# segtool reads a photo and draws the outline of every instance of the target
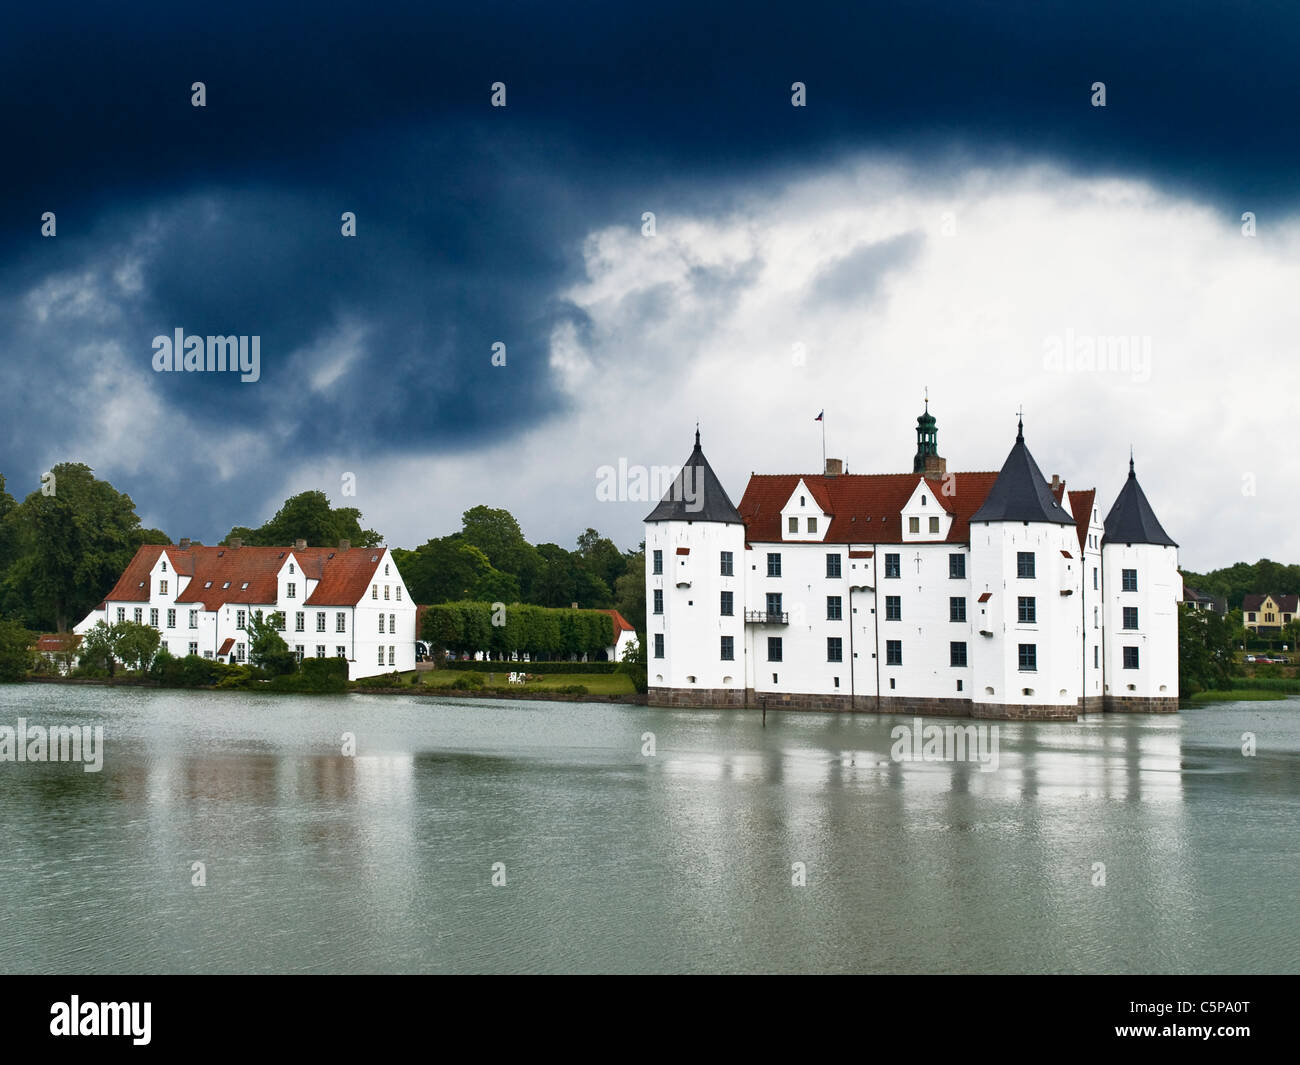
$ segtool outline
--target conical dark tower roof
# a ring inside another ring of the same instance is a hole
[[[1128,478],[1105,520],[1104,542],[1115,542],[1178,546],[1163,529],[1136,478],[1133,459],[1131,458]]]
[[[675,520],[743,524],[742,520],[703,453],[700,442],[700,434],[697,427],[693,450],[675,479],[673,484],[658,505],[643,521],[649,522]]]
[[[1071,525],[1076,521],[1056,500],[1050,487],[1024,441],[1023,422],[1019,422],[1016,441],[982,506],[971,518],[972,523],[986,521],[1044,522]]]

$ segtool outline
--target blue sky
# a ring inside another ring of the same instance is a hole
[[[1043,468],[1113,500],[1133,444],[1146,490],[1191,568],[1300,553],[1288,491],[1298,474],[1292,415],[1264,415],[1294,389],[1295,288],[1300,16],[1284,4],[1061,4],[1033,3],[667,5],[646,13],[606,5],[231,5],[189,12],[166,5],[47,5],[13,13],[0,48],[6,162],[0,173],[0,407],[7,427],[0,468],[20,496],[56,461],[83,461],[133,496],[146,523],[211,542],[234,524],[260,524],[288,494],[315,487],[355,506],[395,544],[410,546],[457,528],[460,511],[479,502],[512,509],[530,538],[568,544],[589,524],[634,547],[647,505],[596,499],[599,466],[680,463],[700,419],[708,455],[736,499],[749,472],[815,472],[822,442],[812,417],[825,407],[829,448],[859,473],[908,469],[922,387],[928,386],[950,468],[997,469],[1014,435],[1014,410],[1024,404],[1028,439]],[[261,380],[151,371],[152,337],[176,330],[261,336]],[[1102,371],[1051,362],[1051,350],[1129,337],[1150,360]],[[357,213],[357,237],[340,235],[341,212]],[[207,107],[191,107],[192,82],[206,83]],[[44,211],[56,212],[57,237],[40,236]],[[495,81],[506,83],[507,107],[489,106]],[[806,83],[807,107],[790,106],[794,81]],[[1106,82],[1106,108],[1091,106],[1093,82]],[[490,364],[496,341],[507,345],[506,366]]]

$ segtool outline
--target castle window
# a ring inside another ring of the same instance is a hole
[[[888,640],[886,646],[887,655],[886,660],[886,664],[892,666],[902,666],[902,648],[900,640]],[[891,677],[891,688],[893,685],[893,681]]]
[[[721,636],[720,657],[722,661],[734,661],[734,638],[730,636]]]
[[[653,566],[652,573],[656,575],[662,574],[663,570],[663,554],[661,550],[653,550]]]
[[[781,577],[781,557],[780,553],[767,553],[767,577]]]
[[[1138,617],[1138,608],[1134,607],[1123,607],[1123,628],[1127,630],[1135,630],[1139,628]]]
[[[1093,582],[1094,590],[1099,590],[1099,575],[1097,567],[1093,567]]]
[[[967,618],[965,597],[950,597],[950,622],[965,622]]]
[[[1017,552],[1017,577],[1023,579],[1034,579],[1036,574],[1035,557],[1033,552]]]
[[[1024,672],[1032,672],[1036,671],[1036,644],[1018,644],[1018,653],[1019,671]]]
[[[663,589],[654,589],[653,594],[653,613],[658,615],[663,613]]]
[[[772,662],[782,662],[783,642],[781,637],[768,637],[767,642],[768,660]]]
[[[720,554],[720,574],[724,576],[733,576],[733,553],[729,551],[722,551]]]
[[[842,620],[842,601],[840,596],[826,596],[826,602],[827,620]]]
[[[960,678],[956,682],[956,690],[960,693],[963,689],[963,682]]]
[[[886,596],[886,621],[896,621],[901,620],[901,596]]]
[[[1137,569],[1122,569],[1122,591],[1138,591],[1137,574]]]
[[[720,614],[723,616],[733,616],[734,610],[734,593],[730,591],[722,591],[720,594]]]
[[[817,531],[817,521],[816,517],[809,517],[807,520],[807,532],[814,535]]]
[[[929,534],[938,534],[940,531],[940,524],[938,516],[931,516],[929,519]]]
[[[658,659],[664,658],[664,634],[657,632],[654,636],[654,657]]]
[[[885,557],[885,578],[899,578],[901,575],[901,570],[900,555],[896,553],[887,553]]]
[[[1123,669],[1139,669],[1139,648],[1135,646],[1125,646],[1123,649]]]
[[[837,553],[828,553],[826,556],[826,578],[837,578],[841,577],[841,555]]]
[[[788,532],[792,534],[798,534],[798,517],[793,516],[788,519]]]
[[[950,666],[959,668],[967,666],[967,644],[964,642],[950,642]]]
[[[1094,645],[1094,668],[1100,668],[1099,657],[1099,646]]]
[[[842,638],[838,637],[827,637],[827,661],[834,663],[842,662]]]
[[[1036,624],[1036,601],[1035,597],[1026,597],[1022,596],[1018,598],[1018,620],[1019,624]]]
[[[964,579],[966,575],[966,559],[964,555],[959,553],[949,554],[949,572],[950,579]]]
[[[769,617],[776,616],[779,620],[779,616],[783,613],[782,608],[782,597],[781,593],[766,593],[766,612]]]

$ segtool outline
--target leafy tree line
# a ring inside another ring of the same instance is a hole
[[[104,599],[141,545],[174,543],[164,531],[142,527],[133,500],[78,462],[55,465],[45,484],[19,501],[7,491],[4,477],[0,474],[0,615],[31,631],[67,631]],[[625,552],[590,527],[577,538],[574,551],[552,543],[533,545],[525,539],[515,518],[507,511],[479,505],[463,513],[461,530],[409,550],[394,548],[393,555],[417,604],[473,600],[557,607],[617,608],[639,632],[645,627],[644,548]],[[282,546],[301,538],[314,546],[333,546],[345,538],[358,547],[378,546],[384,539],[376,530],[365,528],[358,508],[332,506],[324,491],[307,491],[289,498],[271,518],[258,527],[233,526],[222,544],[237,536],[248,546]]]
[[[598,610],[556,609],[531,605],[464,601],[432,605],[426,612],[421,635],[438,649],[445,648],[457,653],[485,651],[506,654],[516,651],[542,657],[596,654],[614,644],[613,618]]]
[[[1229,609],[1241,609],[1245,594],[1292,594],[1300,592],[1300,565],[1289,565],[1262,559],[1253,564],[1239,562],[1227,567],[1200,574],[1186,570],[1182,571],[1184,583],[1205,594],[1226,597]]]

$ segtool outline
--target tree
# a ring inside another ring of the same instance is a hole
[[[1184,605],[1179,605],[1179,676],[1180,692],[1185,696],[1201,690],[1227,688],[1236,669],[1231,629],[1227,620],[1214,612],[1197,610]]]
[[[297,667],[297,658],[280,634],[285,622],[284,613],[276,611],[264,618],[259,610],[247,622],[246,631],[249,637],[250,663],[264,669],[273,674],[286,674],[294,672]]]
[[[81,463],[61,463],[52,468],[54,495],[35,490],[9,515],[17,536],[17,557],[6,578],[6,602],[19,604],[24,619],[31,625],[66,632],[70,621],[84,617],[109,591],[134,555],[142,530],[132,499],[93,475],[91,468]]]
[[[614,607],[640,634],[646,631],[646,589],[644,541],[637,552],[626,552],[627,563],[624,574],[616,581],[614,592]]]
[[[356,508],[333,508],[324,491],[306,491],[288,499],[271,519],[258,528],[233,527],[227,538],[238,537],[251,546],[285,546],[303,538],[310,546],[332,546],[342,539],[349,539],[354,547],[374,547],[383,543],[379,532],[361,527],[361,512]]]
[[[100,620],[84,634],[80,649],[80,661],[83,668],[94,670],[104,670],[110,675],[114,675],[117,658],[117,640],[118,634],[116,628]]]
[[[36,639],[35,635],[16,621],[0,620],[0,681],[17,681],[22,679],[33,664],[33,653],[31,649]]]
[[[608,590],[614,588],[619,578],[623,576],[628,566],[628,557],[619,550],[612,540],[600,536],[595,529],[589,528],[577,538],[577,555],[583,568],[601,581]],[[591,605],[608,606],[608,602]]]
[[[517,521],[509,511],[480,505],[469,509],[463,513],[461,535],[464,541],[480,549],[495,569],[515,576],[525,597],[532,600],[534,596],[532,585],[541,566],[537,550],[524,539]]]
[[[142,672],[147,672],[159,648],[161,636],[158,630],[150,626],[130,621],[121,621],[112,626],[115,633],[114,654],[126,665]]]

